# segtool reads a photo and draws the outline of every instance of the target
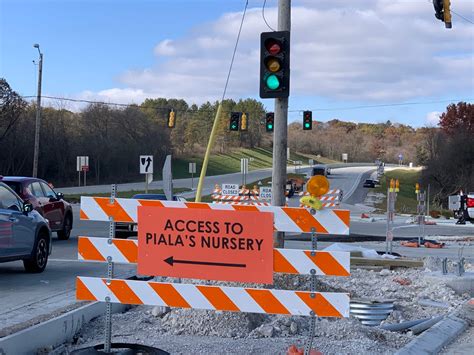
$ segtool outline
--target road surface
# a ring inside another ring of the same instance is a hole
[[[77,236],[81,235],[101,237],[108,237],[108,222],[79,221],[79,205],[73,206],[75,222],[74,227],[70,240],[66,241],[53,240],[53,252],[45,272],[41,274],[25,274],[21,262],[12,262],[0,264],[0,302],[2,306],[0,310],[0,337],[5,335],[8,327],[31,321],[37,317],[44,317],[52,312],[75,303],[74,285],[76,276],[106,276],[106,265],[101,263],[85,263],[77,260]],[[373,167],[352,167],[337,169],[333,169],[333,173],[330,177],[331,187],[343,189],[345,198],[353,203],[361,203],[365,197],[365,191],[361,186],[365,178],[370,175]],[[366,234],[379,233],[384,236],[385,230],[385,225],[382,221],[370,222],[354,221],[351,226],[351,231]],[[206,182],[206,188],[212,189],[215,183],[239,183],[240,173],[222,177],[211,177]],[[115,269],[117,277],[125,277],[133,275],[135,268],[129,265],[117,265]],[[253,172],[249,180],[258,180],[270,175],[270,171]],[[133,188],[141,188],[132,184],[125,184],[118,189]],[[438,227],[443,235],[453,227]],[[105,185],[94,189],[106,192],[109,186]],[[357,217],[358,207],[344,205],[353,208],[353,215]],[[179,180],[174,186],[184,186],[187,182]],[[401,228],[399,233],[408,233],[408,228]],[[290,202],[297,205],[299,199],[295,198]],[[397,225],[404,226],[404,220],[400,219]],[[297,247],[291,241],[286,247]],[[474,228],[461,230],[472,233]]]

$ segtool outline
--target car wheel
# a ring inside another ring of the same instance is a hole
[[[49,252],[49,238],[48,234],[44,232],[40,232],[38,236],[35,244],[33,253],[31,258],[23,260],[24,266],[27,272],[35,273],[39,273],[43,272],[46,266],[48,260]]]
[[[70,236],[72,228],[72,218],[70,214],[67,214],[64,221],[62,230],[61,230],[57,232],[58,238],[60,240],[68,240]]]

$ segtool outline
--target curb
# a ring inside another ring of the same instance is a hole
[[[5,337],[0,339],[0,355],[17,354],[33,355],[37,353],[39,349],[54,347],[58,346],[73,339],[74,335],[87,323],[98,316],[105,313],[106,304],[101,302],[94,302],[62,315]],[[115,313],[123,312],[128,306],[120,304],[112,304],[112,312]]]
[[[437,354],[444,347],[456,339],[461,333],[467,329],[468,323],[464,320],[453,315],[450,315],[424,332],[424,333],[413,340],[404,347],[395,353],[395,355],[408,355]]]

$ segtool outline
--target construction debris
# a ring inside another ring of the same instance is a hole
[[[399,332],[436,317],[446,315],[456,310],[466,301],[467,295],[458,295],[442,282],[432,280],[423,269],[409,268],[400,268],[393,270],[386,268],[378,272],[362,269],[353,270],[350,277],[333,277],[317,278],[316,290],[324,292],[348,292],[353,300],[360,298],[374,300],[393,300],[393,310],[383,322],[381,326],[367,327],[355,318],[343,319],[318,319],[315,328],[314,348],[323,353],[337,353],[354,354],[365,353],[392,354],[415,338],[411,332]],[[132,307],[127,313],[113,315],[113,342],[133,342],[158,347],[172,353],[285,353],[293,344],[299,351],[303,346],[309,331],[309,321],[307,317],[241,313],[215,312],[200,310],[176,309],[157,309],[147,306]],[[103,316],[85,326],[74,343],[67,346],[69,350],[104,342]],[[308,290],[310,285],[310,277],[280,274],[275,276],[275,289],[287,289]],[[418,301],[428,299],[447,304],[449,308],[442,308],[424,305]],[[431,259],[427,259],[427,264],[433,271],[438,263]],[[385,262],[396,262],[404,259],[376,259]],[[187,284],[198,280],[185,280]],[[467,268],[473,269],[468,263]]]

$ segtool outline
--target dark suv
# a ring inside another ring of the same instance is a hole
[[[45,269],[52,246],[51,239],[51,232],[47,222],[38,212],[34,210],[31,204],[23,202],[17,194],[5,184],[0,182],[0,262],[5,262],[17,260],[23,260],[26,271],[31,272],[41,272]]]
[[[27,203],[32,204],[34,209],[38,211],[43,217],[49,221],[50,228],[53,232],[57,232],[59,240],[65,240],[69,239],[73,225],[73,215],[71,205],[63,199],[63,194],[57,193],[43,180],[37,178],[27,177],[16,177],[8,176],[0,177],[0,181],[8,185],[12,189]]]

